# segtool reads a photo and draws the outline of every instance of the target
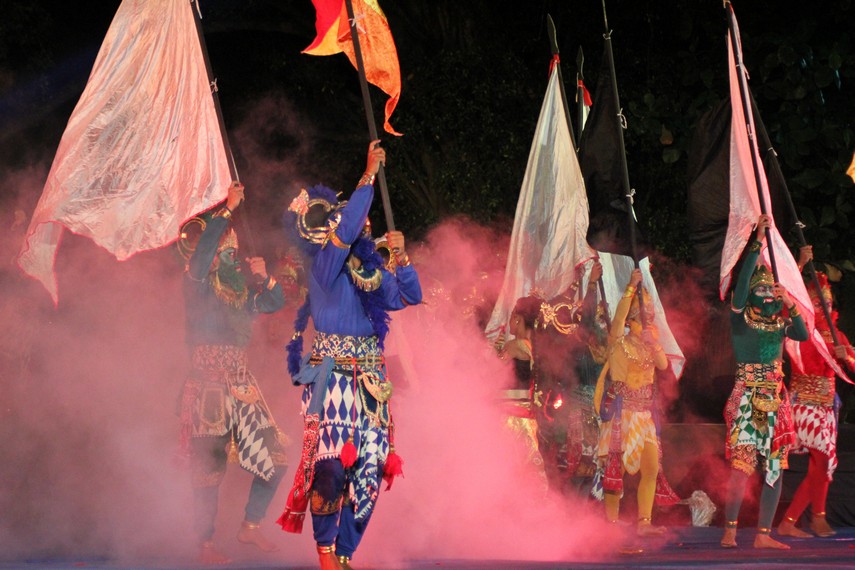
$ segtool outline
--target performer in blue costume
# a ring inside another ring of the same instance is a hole
[[[377,141],[371,143],[365,172],[349,201],[338,203],[336,192],[319,185],[303,191],[290,205],[285,221],[297,230],[305,251],[311,258],[307,301],[298,313],[295,336],[288,347],[288,365],[295,384],[304,386],[303,407],[305,426],[302,456],[285,511],[279,521],[285,531],[300,532],[306,507],[310,508],[321,569],[351,568],[349,563],[368,525],[383,479],[389,483],[400,472],[401,462],[394,452],[392,415],[390,409],[392,385],[387,375],[382,346],[390,323],[388,312],[421,302],[422,294],[418,276],[406,253],[404,235],[394,230],[385,235],[393,258],[387,267],[371,239],[368,215],[374,194],[373,181],[386,154]],[[302,336],[310,315],[314,325],[315,335],[311,351],[302,358]]]
[[[272,313],[282,308],[285,301],[282,288],[268,272],[263,257],[246,258],[250,272],[259,284],[253,286],[241,272],[236,232],[228,226],[232,213],[244,199],[244,186],[235,181],[229,189],[225,206],[209,219],[195,218],[181,228],[186,235],[189,226],[198,225],[203,230],[194,249],[183,240],[178,244],[189,257],[184,280],[187,343],[191,353],[192,369],[184,385],[181,414],[182,446],[190,456],[193,474],[196,530],[201,544],[200,561],[205,564],[230,562],[216,549],[212,540],[218,503],[218,490],[226,471],[228,446],[237,454],[240,465],[254,476],[238,538],[240,542],[253,544],[265,552],[277,549],[258,529],[286,468],[286,460],[277,428],[254,376],[247,369],[247,346],[250,340],[253,319],[260,313]]]

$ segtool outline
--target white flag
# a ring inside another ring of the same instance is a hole
[[[645,257],[638,263],[642,273],[642,285],[649,294],[653,306],[655,310],[654,323],[659,333],[658,342],[662,347],[671,364],[673,373],[679,380],[685,364],[685,358],[670,328],[654,281],[651,275],[649,259]],[[621,299],[635,267],[633,259],[628,256],[600,252],[599,256],[603,269],[603,282],[611,320],[617,305]]]
[[[575,267],[596,255],[585,240],[588,228],[588,203],[582,174],[578,164],[558,81],[557,66],[552,71],[536,129],[516,210],[503,286],[486,329],[487,336],[492,339],[506,326],[517,299],[526,296],[535,288],[547,300],[565,291],[575,278]]]
[[[177,239],[181,223],[225,199],[231,176],[191,6],[187,0],[123,0],[107,33],[83,93],[68,122],[18,259],[20,268],[43,283],[55,301],[59,300],[53,262],[64,229],[90,238],[122,261],[139,252],[161,247]]]

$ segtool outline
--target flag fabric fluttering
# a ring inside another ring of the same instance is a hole
[[[359,40],[367,81],[375,85],[389,96],[385,106],[384,131],[394,135],[400,135],[391,125],[389,120],[398,102],[401,91],[401,79],[398,56],[391,30],[385,15],[376,0],[352,0],[355,24],[359,32]],[[325,56],[344,52],[353,65],[357,66],[345,0],[312,0],[316,10],[316,39],[302,52],[311,55]]]
[[[578,127],[580,133],[583,132],[588,119],[593,102],[590,94],[582,78],[577,78],[577,91],[576,102],[577,106],[580,110],[580,123]]]
[[[590,113],[580,137],[578,159],[583,174],[590,207],[590,226],[588,232],[588,241],[595,249],[628,256],[633,255],[629,231],[629,218],[626,192],[624,188],[623,157],[624,150],[618,129],[621,128],[619,103],[615,98],[608,56],[604,54],[595,89]],[[647,248],[637,223],[633,221],[639,257],[644,257]]]
[[[224,200],[231,176],[191,4],[181,0],[123,0],[110,26],[86,86],[68,122],[18,258],[19,266],[28,274],[41,281],[57,304],[58,290],[53,264],[64,229],[88,237],[122,261],[141,251],[162,247],[177,239],[182,222]]]
[[[639,261],[638,266],[642,273],[642,285],[649,295],[655,310],[654,323],[659,334],[658,340],[671,364],[674,375],[679,379],[682,373],[686,360],[668,324],[666,315],[654,281],[650,271],[650,260],[646,257]],[[603,280],[605,295],[611,318],[621,299],[635,267],[632,257],[601,252],[599,258],[603,268]]]
[[[768,183],[757,145],[749,139],[749,130],[756,132],[755,122],[749,105],[747,117],[744,111],[739,82],[746,77],[738,77],[743,69],[742,63],[737,64],[732,44],[729,40],[728,45],[732,121],[730,143],[730,206],[728,228],[723,249],[720,270],[720,296],[724,300],[730,288],[733,270],[752,234],[757,220],[761,212],[760,195],[767,206],[771,203]],[[791,294],[806,322],[809,331],[814,331],[813,308],[802,277],[794,258],[778,229],[773,218],[770,230],[771,244],[766,244],[761,254],[761,260],[769,266],[770,262],[768,247],[773,247],[780,282]],[[755,162],[757,167],[755,176]]]
[[[730,211],[730,192],[729,181],[732,113],[730,99],[725,99],[702,116],[697,125],[689,154],[688,175],[688,218],[694,265],[702,270],[705,282],[714,282],[716,289],[719,282],[721,262]],[[787,187],[769,136],[752,95],[751,104],[759,151],[763,158],[771,202],[770,206],[777,226],[786,236],[797,222],[787,204]]]
[[[752,107],[748,104],[747,117],[744,110],[742,92],[750,99],[748,87],[740,50],[735,54],[733,46],[741,46],[738,29],[734,24],[735,35],[728,33],[728,53],[732,118],[730,142],[730,210],[728,228],[721,259],[720,296],[725,299],[731,283],[734,268],[754,230],[754,226],[761,212],[760,203],[761,194],[766,206],[771,204],[769,184],[756,140],[752,141],[748,133],[757,131]],[[814,326],[814,309],[798,266],[789,248],[777,228],[773,217],[769,233],[771,244],[767,243],[761,253],[761,261],[770,266],[769,247],[773,247],[779,281],[788,291],[797,305],[811,336],[811,341],[825,360],[837,374],[848,381],[848,377],[829,352],[825,343]],[[795,368],[802,369],[799,343],[786,339],[785,346]]]
[[[557,68],[553,68],[533,140],[517,206],[502,289],[486,329],[488,338],[495,338],[507,323],[517,299],[529,295],[534,289],[546,299],[553,298],[566,290],[574,279],[576,266],[596,256],[586,241],[588,223],[588,203],[581,171],[577,159],[560,90]]]

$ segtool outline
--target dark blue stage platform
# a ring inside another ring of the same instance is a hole
[[[535,561],[515,560],[412,560],[394,568],[387,566],[361,566],[354,562],[356,569],[400,570],[510,570],[656,568],[680,569],[719,568],[767,568],[772,569],[831,568],[838,569],[855,567],[855,528],[841,529],[836,537],[823,539],[781,539],[791,546],[791,551],[751,549],[754,533],[751,529],[742,530],[739,537],[740,547],[733,549],[722,549],[719,545],[722,529],[714,527],[703,528],[681,527],[670,529],[665,538],[640,541],[633,545],[645,548],[641,554],[604,553],[604,558],[596,562],[588,560]],[[134,570],[151,570],[197,568],[219,568],[231,570],[309,570],[317,566],[295,565],[284,559],[277,562],[244,560],[227,565],[207,567],[153,559],[130,565],[117,565],[107,560],[38,560],[0,563],[0,570],[55,570],[64,569]]]

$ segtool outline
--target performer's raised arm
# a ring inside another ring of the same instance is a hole
[[[333,213],[329,224],[331,228],[312,266],[312,275],[322,289],[328,289],[339,273],[350,252],[350,247],[363,232],[374,195],[374,178],[385,158],[385,150],[379,146],[379,141],[375,140],[370,143],[365,172],[359,181],[358,186],[344,207]]]
[[[746,306],[750,292],[750,282],[765,239],[765,231],[771,224],[769,216],[764,213],[758,217],[757,227],[754,240],[749,247],[748,255],[746,256],[737,279],[734,289],[732,301],[732,309],[740,313]]]

